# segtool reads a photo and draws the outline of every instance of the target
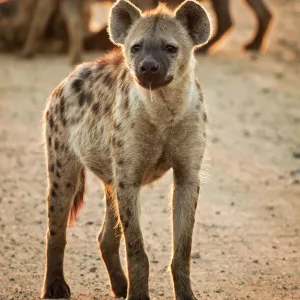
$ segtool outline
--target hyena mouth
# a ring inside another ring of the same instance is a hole
[[[140,79],[136,77],[136,82],[142,87],[149,90],[155,90],[166,86],[172,82],[173,78],[173,76],[171,75],[169,76],[168,76],[162,81],[152,81],[152,82],[144,80],[140,80]]]

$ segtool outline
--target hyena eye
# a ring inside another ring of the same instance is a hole
[[[178,49],[176,46],[170,45],[166,45],[165,50],[169,53],[176,53]]]
[[[141,48],[142,47],[138,44],[136,44],[132,46],[131,51],[133,53],[137,53]]]

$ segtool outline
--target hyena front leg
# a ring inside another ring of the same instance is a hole
[[[138,200],[141,180],[135,180],[130,175],[124,176],[125,174],[120,170],[118,170],[117,183],[116,181],[117,187],[118,208],[121,222],[124,233],[126,247],[127,261],[128,283],[127,300],[149,300],[148,282],[149,272],[149,262],[144,247],[143,238],[139,221],[139,207]]]
[[[190,275],[190,258],[192,242],[192,238],[198,197],[199,193],[199,179],[197,174],[190,174],[188,169],[185,173],[183,168],[178,169],[174,169],[174,179],[173,204],[173,255],[171,265],[171,270],[173,278],[175,294],[176,300],[196,300],[191,288]]]
[[[68,146],[63,144],[62,140],[67,139],[58,139],[58,133],[56,134],[48,128],[49,135],[46,136],[47,142],[48,179],[49,180],[48,201],[48,226],[46,242],[46,267],[44,280],[44,284],[42,290],[41,297],[54,299],[70,297],[70,290],[64,278],[63,266],[64,254],[66,243],[66,230],[69,218],[71,207],[73,211],[77,209],[82,199],[84,191],[84,170],[74,155],[68,150]],[[50,123],[54,128],[53,122],[50,115]]]
[[[119,253],[120,241],[122,234],[122,229],[117,214],[116,199],[114,198],[113,187],[109,185],[105,185],[105,196],[106,206],[105,219],[98,237],[98,241],[101,254],[103,260],[106,266],[109,275],[112,293],[117,297],[126,297],[127,293],[127,283],[126,278],[121,265]]]

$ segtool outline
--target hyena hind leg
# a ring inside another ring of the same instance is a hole
[[[81,61],[81,57],[83,49],[84,30],[83,29],[83,21],[81,13],[82,5],[81,7],[82,1],[78,0],[65,0],[62,4],[62,12],[67,26],[69,38],[69,59],[71,64],[75,64]]]
[[[244,46],[245,51],[246,50],[255,51],[259,51],[263,50],[264,45],[264,41],[270,27],[272,19],[272,13],[263,0],[245,0],[246,2],[253,11],[257,20],[257,27],[256,32],[252,40]]]
[[[85,175],[84,170],[74,155],[69,152],[63,144],[56,138],[51,145],[51,138],[47,138],[48,162],[48,176],[49,180],[48,201],[48,225],[47,236],[46,259],[46,267],[44,281],[44,285],[42,290],[41,297],[54,299],[63,298],[70,298],[70,289],[64,278],[63,266],[64,254],[66,243],[66,229],[68,224],[69,218],[75,218],[76,213],[82,203],[84,188]]]
[[[119,253],[120,242],[122,235],[122,229],[115,211],[115,207],[114,207],[116,199],[114,199],[112,186],[105,185],[105,197],[106,207],[105,218],[100,232],[98,238],[99,247],[101,255],[106,267],[110,280],[112,294],[116,297],[122,297],[126,298],[127,292],[127,281],[121,265]]]

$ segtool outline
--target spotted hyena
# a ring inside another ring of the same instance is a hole
[[[45,279],[42,298],[69,298],[70,290],[63,275],[63,261],[68,221],[74,219],[82,203],[85,183],[85,168],[89,169],[100,178],[104,186],[106,206],[105,218],[98,238],[101,255],[109,274],[112,292],[116,296],[142,300],[149,299],[148,283],[149,265],[139,221],[139,195],[141,187],[156,180],[172,168],[174,176],[173,197],[173,251],[171,265],[176,300],[196,299],[191,289],[190,274],[190,256],[195,215],[200,187],[199,173],[206,143],[205,131],[207,119],[201,90],[194,73],[195,66],[194,47],[206,43],[210,34],[210,22],[204,9],[196,1],[186,1],[173,12],[163,5],[142,15],[140,10],[128,1],[120,0],[112,8],[109,21],[109,33],[112,41],[121,47],[106,56],[95,61],[79,65],[54,91],[50,97],[45,113],[45,136],[49,186],[48,209],[47,252]],[[119,254],[120,237],[124,233],[127,258],[127,279],[122,269]]]

